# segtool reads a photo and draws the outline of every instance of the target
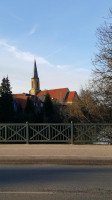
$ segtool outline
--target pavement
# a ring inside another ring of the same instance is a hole
[[[0,144],[0,164],[46,164],[75,165],[112,165],[112,146],[110,145],[82,145],[62,144]]]

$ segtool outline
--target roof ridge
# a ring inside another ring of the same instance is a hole
[[[50,89],[40,90],[40,92],[43,91],[56,90],[69,89],[67,88],[58,88],[54,89]]]

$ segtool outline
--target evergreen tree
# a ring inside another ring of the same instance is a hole
[[[13,100],[11,88],[10,82],[8,78],[8,75],[7,77],[2,79],[2,82],[0,88],[0,122],[9,122],[13,120],[14,110]]]
[[[24,110],[26,114],[34,114],[35,111],[33,102],[28,96],[25,108],[25,110]]]
[[[53,108],[53,103],[52,102],[49,94],[47,94],[45,98],[44,104],[43,107],[43,114],[44,122],[52,122],[53,118],[52,119],[54,111]]]
[[[31,122],[35,122],[36,118],[35,108],[32,100],[28,97],[27,99],[26,106],[24,112],[24,120],[27,121]]]

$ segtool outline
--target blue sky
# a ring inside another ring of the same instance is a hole
[[[40,79],[40,84],[41,90],[46,89],[62,88],[67,87],[71,90],[76,90],[78,93],[81,87],[86,85],[91,76],[91,72],[93,67],[91,63],[91,59],[94,58],[94,54],[96,51],[96,29],[108,18],[109,10],[112,6],[112,0],[17,0],[0,0],[0,83],[3,77],[8,75],[11,83],[13,93],[18,93],[29,92],[30,88],[30,82],[33,70],[34,57],[36,58],[38,71]]]

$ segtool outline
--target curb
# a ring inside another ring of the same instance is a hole
[[[9,160],[0,160],[0,164],[7,165],[5,164],[12,165],[18,165],[22,164],[23,165],[29,164],[33,165],[35,164],[39,165],[37,164],[41,165],[39,164],[45,165],[43,164],[59,165],[112,165],[112,160],[89,160],[83,159],[85,160],[81,159],[81,160],[79,159],[75,160],[71,159],[73,160],[63,159],[64,160],[56,159],[34,159],[36,160],[24,159],[26,160],[21,159],[17,160],[11,159]]]

